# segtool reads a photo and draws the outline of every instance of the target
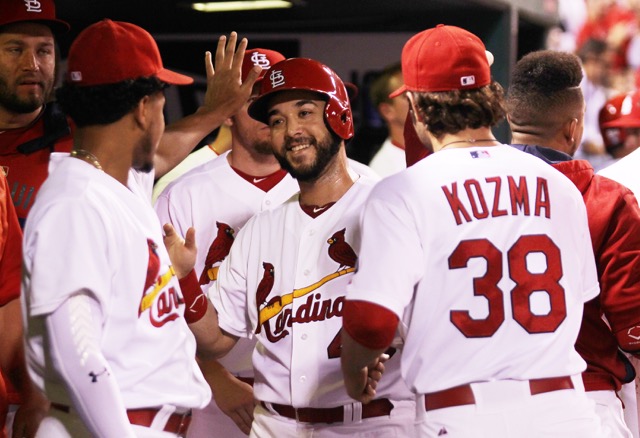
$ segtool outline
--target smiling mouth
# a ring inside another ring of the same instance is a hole
[[[310,144],[300,144],[302,145],[297,145],[290,148],[290,151],[295,152],[305,149],[311,146]]]

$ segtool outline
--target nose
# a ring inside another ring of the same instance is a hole
[[[39,64],[36,55],[33,51],[27,50],[23,54],[21,58],[21,69],[28,71],[39,71]]]
[[[287,135],[291,137],[295,137],[301,133],[301,124],[295,119],[297,118],[290,118],[287,122]]]

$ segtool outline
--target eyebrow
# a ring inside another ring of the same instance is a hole
[[[296,107],[299,108],[305,105],[310,104],[316,107],[320,107],[319,106],[316,102],[316,101],[310,99],[306,99],[304,100],[298,100],[295,104]],[[272,110],[271,110],[267,113],[267,117],[271,117],[270,116],[278,113],[278,111],[274,109]]]

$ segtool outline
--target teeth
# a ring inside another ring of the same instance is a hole
[[[302,145],[298,145],[291,148],[291,151],[298,151],[308,147],[310,146],[308,144],[304,144]]]

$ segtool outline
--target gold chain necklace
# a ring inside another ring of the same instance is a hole
[[[450,145],[454,144],[465,143],[469,143],[473,144],[477,142],[498,142],[498,140],[494,139],[478,139],[468,138],[470,139],[454,141],[445,144],[440,148],[443,149]]]
[[[82,160],[88,163],[93,165],[97,170],[103,170],[101,165],[98,160],[96,156],[89,152],[85,150],[81,149],[73,149],[70,154],[71,156]]]

